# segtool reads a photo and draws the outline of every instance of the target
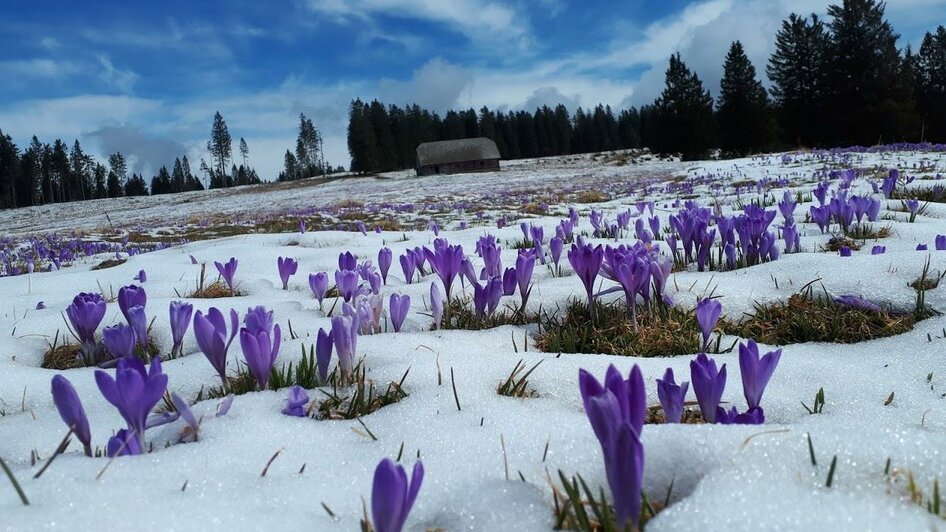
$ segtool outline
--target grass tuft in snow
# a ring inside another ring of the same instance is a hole
[[[379,393],[376,389],[374,381],[366,378],[366,369],[362,363],[361,368],[357,368],[353,373],[355,382],[347,389],[333,387],[331,393],[321,389],[319,390],[327,396],[312,413],[312,417],[325,420],[344,420],[359,419],[391,404],[397,403],[409,395],[404,391],[403,385],[411,369],[406,370],[399,382],[389,382],[384,391]],[[347,391],[351,394],[343,393]]]
[[[110,259],[103,261],[89,269],[95,271],[103,270],[121,265],[125,263],[128,259]]]
[[[694,401],[686,401],[684,405],[680,422],[682,424],[704,424],[705,420],[703,419],[701,411],[697,408],[686,408],[699,405]],[[666,418],[665,413],[660,405],[656,405],[648,407],[645,419],[645,424],[666,424]]]
[[[667,502],[652,502],[642,493],[641,513],[637,528],[630,525],[623,529],[619,528],[612,506],[608,502],[602,487],[597,495],[592,491],[582,477],[578,475],[569,479],[563,472],[558,471],[561,484],[561,490],[549,479],[552,486],[555,519],[554,530],[570,530],[582,532],[630,532],[634,530],[644,530],[646,523],[654,517],[667,506]]]
[[[741,322],[724,324],[725,332],[747,338],[752,338],[761,343],[772,345],[784,345],[808,342],[854,343],[897,335],[910,331],[918,320],[930,317],[931,313],[927,311],[917,315],[910,313],[896,313],[885,310],[880,312],[839,304],[829,297],[814,297],[811,284],[799,293],[793,295],[786,301],[780,301],[766,305],[757,303],[753,313]]]
[[[520,360],[506,379],[503,380],[497,387],[497,394],[510,397],[523,398],[529,398],[538,396],[537,392],[528,386],[528,378],[532,373],[542,362],[541,360],[527,370],[524,361]]]
[[[539,314],[524,314],[518,307],[507,306],[499,309],[491,315],[477,316],[469,299],[454,298],[445,313],[441,328],[447,330],[479,330],[490,329],[506,325],[520,325],[538,322]]]
[[[625,306],[618,302],[606,304],[599,301],[595,303],[597,322],[592,322],[586,302],[575,300],[569,304],[562,315],[547,313],[543,315],[536,338],[536,343],[539,349],[546,352],[565,353],[597,353],[649,357],[684,355],[701,351],[700,330],[693,311],[656,304],[651,312],[638,312],[638,327],[635,332]],[[709,349],[711,353],[729,352],[734,345],[721,351],[721,335]]]
[[[861,250],[862,244],[853,239],[843,235],[835,235],[830,238],[826,244],[821,246],[821,250],[825,252],[838,252],[843,247],[847,247],[854,251]]]
[[[47,349],[43,356],[41,367],[46,369],[65,370],[85,367],[81,351],[81,345],[77,343],[72,343],[63,335],[64,343],[59,344],[60,335],[58,330],[53,342],[49,344]],[[160,349],[155,343],[153,338],[149,336],[147,347],[143,353],[139,350],[138,357],[147,364],[153,357],[160,356]],[[96,360],[113,360],[112,356],[108,354],[104,344],[99,344],[96,349]]]
[[[863,241],[870,240],[876,240],[886,238],[892,235],[892,230],[891,226],[886,226],[876,230],[875,231],[872,225],[864,223],[865,224],[856,224],[848,228],[848,230],[844,231],[844,236],[851,239]]]

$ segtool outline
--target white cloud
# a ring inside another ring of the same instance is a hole
[[[445,24],[469,38],[476,40],[499,38],[504,41],[523,39],[528,35],[527,26],[514,8],[502,2],[487,0],[309,0],[307,4],[312,11],[329,17],[338,22],[346,23],[354,20],[367,21],[378,15],[417,19]]]
[[[406,81],[387,79],[381,79],[378,84],[379,97],[384,101],[401,105],[413,103],[440,113],[464,105],[460,97],[466,91],[473,81],[473,74],[468,70],[438,58],[434,58],[426,63],[413,73],[412,78]]]
[[[24,60],[0,61],[0,77],[6,78],[5,83],[18,83],[25,80],[44,79],[50,80],[64,78],[80,72],[79,66],[70,61],[63,61],[45,58],[34,58]]]
[[[52,37],[45,37],[40,40],[40,45],[47,50],[52,51],[59,48],[61,46],[58,40]]]
[[[132,87],[139,77],[138,74],[130,70],[123,70],[116,67],[108,57],[104,55],[100,55],[97,60],[102,68],[99,78],[107,84],[114,87],[123,92],[130,92]]]

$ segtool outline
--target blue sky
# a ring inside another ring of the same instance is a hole
[[[348,166],[345,132],[348,102],[355,97],[401,104],[415,102],[441,112],[449,108],[534,109],[537,105],[563,103],[572,108],[604,102],[618,108],[651,101],[661,88],[667,57],[677,50],[713,92],[717,90],[723,56],[731,40],[741,39],[761,74],[779,23],[791,11],[824,13],[829,2],[810,0],[629,0],[610,2],[594,0],[231,0],[140,2],[101,1],[74,3],[11,0],[4,5],[12,16],[0,20],[0,128],[23,146],[34,133],[43,141],[79,139],[88,151],[100,156],[118,150],[130,156],[139,170],[149,173],[183,153],[199,165],[215,110],[224,114],[234,139],[247,138],[251,162],[265,178],[273,178],[281,166],[283,152],[294,145],[298,113],[305,112],[323,132],[327,160]],[[938,21],[946,21],[946,0],[889,0],[888,16],[902,36],[900,44],[915,43]]]

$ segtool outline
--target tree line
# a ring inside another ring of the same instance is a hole
[[[415,104],[404,107],[355,99],[349,107],[348,144],[353,172],[376,172],[415,167],[417,145],[424,142],[480,137],[494,139],[504,160],[646,147],[657,153],[679,154],[685,159],[704,159],[718,149],[724,158],[799,147],[865,146],[904,141],[946,142],[946,29],[942,26],[926,34],[918,51],[897,49],[898,35],[884,16],[885,4],[874,0],[845,0],[842,5],[830,5],[826,21],[813,14],[807,17],[792,14],[783,21],[775,37],[775,49],[765,68],[772,87],[766,90],[739,40],[732,43],[724,61],[718,97],[714,99],[698,76],[686,66],[679,52],[670,57],[663,91],[653,103],[616,112],[601,104],[592,109],[578,108],[572,116],[564,105],[537,108],[534,112],[481,110],[449,111],[442,117]]]
[[[186,156],[175,158],[170,170],[162,165],[148,182],[140,173],[130,172],[129,163],[122,153],[112,153],[104,164],[84,151],[79,141],[75,140],[71,148],[59,138],[50,144],[43,143],[35,135],[28,146],[21,150],[14,142],[11,136],[0,131],[0,208],[12,208],[93,199],[162,194],[190,191],[260,183],[257,173],[249,164],[249,147],[242,137],[238,144],[242,163],[238,166],[232,157],[232,141],[226,123],[219,111],[214,117],[207,149],[211,163],[201,160],[199,170],[203,175],[203,180],[192,172],[190,162]]]

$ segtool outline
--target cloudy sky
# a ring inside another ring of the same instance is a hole
[[[168,0],[160,2],[100,1],[70,5],[48,0],[9,0],[0,27],[0,129],[24,146],[35,133],[43,141],[79,139],[88,152],[101,156],[122,150],[146,175],[184,153],[198,166],[216,110],[225,116],[233,139],[247,138],[251,162],[265,179],[275,177],[282,165],[282,154],[294,144],[299,112],[313,118],[325,138],[326,158],[334,165],[349,163],[345,139],[348,102],[356,97],[400,104],[414,102],[441,112],[451,108],[533,109],[541,105],[592,106],[600,102],[619,108],[651,101],[661,89],[668,56],[678,50],[716,94],[724,55],[731,41],[740,38],[761,73],[780,22],[791,12],[823,14],[830,2],[811,0],[296,0]],[[946,0],[888,0],[887,15],[902,36],[900,45],[916,44],[936,21],[946,21]]]

